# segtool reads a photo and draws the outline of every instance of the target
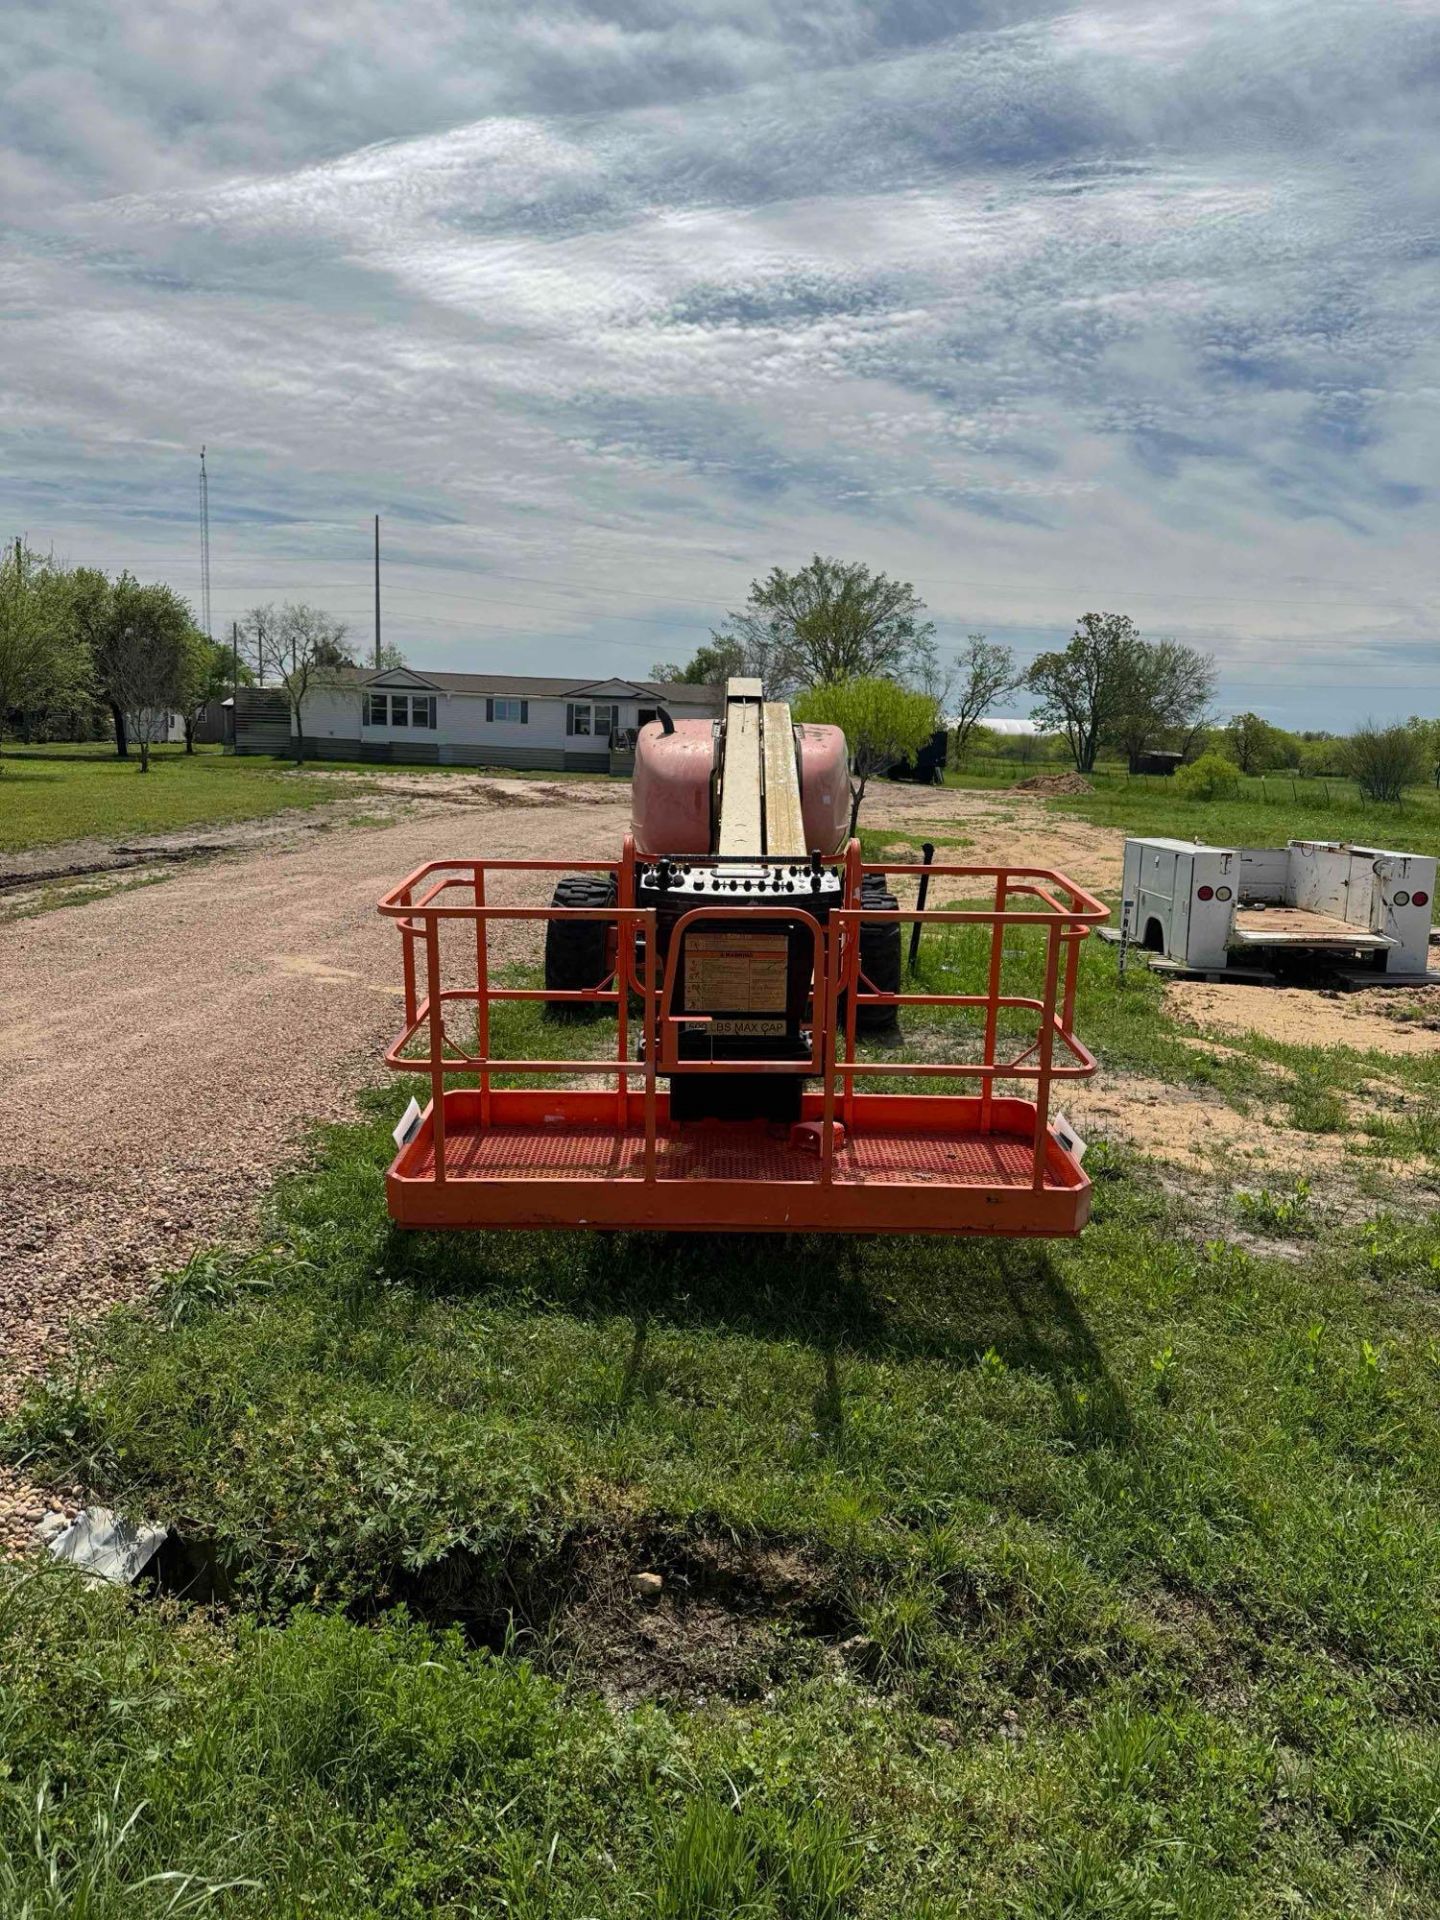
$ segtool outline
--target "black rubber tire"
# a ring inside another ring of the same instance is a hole
[[[614,924],[601,921],[556,920],[547,923],[544,964],[545,986],[551,990],[574,991],[604,985],[611,967],[610,956],[613,951]],[[617,883],[614,875],[586,874],[566,876],[556,885],[551,903],[558,907],[585,908],[614,907],[617,897]],[[609,1007],[588,1007],[576,1002],[548,1002],[546,1016],[556,1019],[593,1019]]]
[[[860,969],[875,992],[896,993],[902,991],[902,929],[900,924],[888,925],[878,922],[864,922],[860,934]],[[872,1004],[863,986],[857,995],[856,1033],[871,1034],[893,1031],[898,1025],[898,1011],[894,1006]],[[898,900],[888,891],[885,875],[866,875],[862,882],[861,900],[866,909],[898,911]]]

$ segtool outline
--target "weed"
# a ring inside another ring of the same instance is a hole
[[[1239,1191],[1235,1197],[1236,1211],[1242,1223],[1256,1232],[1280,1236],[1313,1236],[1320,1230],[1310,1182],[1303,1176],[1298,1176],[1290,1191],[1272,1192],[1266,1187],[1257,1192]]]
[[[1177,1363],[1174,1346],[1166,1345],[1150,1357],[1149,1364],[1156,1399],[1162,1405],[1168,1404],[1173,1394],[1177,1371]]]

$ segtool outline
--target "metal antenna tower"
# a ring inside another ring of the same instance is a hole
[[[203,623],[207,638],[213,638],[212,632],[208,490],[205,449],[203,444],[200,453],[199,482],[199,499],[201,531],[201,572]]]

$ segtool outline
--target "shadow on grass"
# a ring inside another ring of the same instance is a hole
[[[453,1237],[389,1234],[374,1269],[402,1279],[422,1295],[508,1300],[595,1318],[633,1317],[636,1333],[628,1375],[639,1380],[652,1321],[804,1342],[826,1354],[927,1359],[968,1367],[992,1351],[1005,1365],[1099,1388],[1115,1401],[1098,1344],[1056,1266],[1053,1252],[1042,1243],[803,1235],[682,1235],[614,1233]]]

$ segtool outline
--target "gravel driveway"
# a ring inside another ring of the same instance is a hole
[[[617,851],[628,821],[628,786],[500,781],[446,783],[446,798],[421,794],[399,825],[296,834],[296,842],[198,867],[162,884],[0,927],[0,1123],[9,1149],[0,1159],[0,1413],[57,1352],[68,1322],[142,1293],[156,1273],[181,1264],[197,1245],[244,1230],[275,1170],[314,1121],[347,1116],[357,1088],[380,1077],[379,1052],[399,1025],[399,940],[374,910],[378,896],[427,858],[483,852],[514,857],[599,857]],[[48,1501],[7,1470],[0,1470],[0,1546],[22,1544]]]

